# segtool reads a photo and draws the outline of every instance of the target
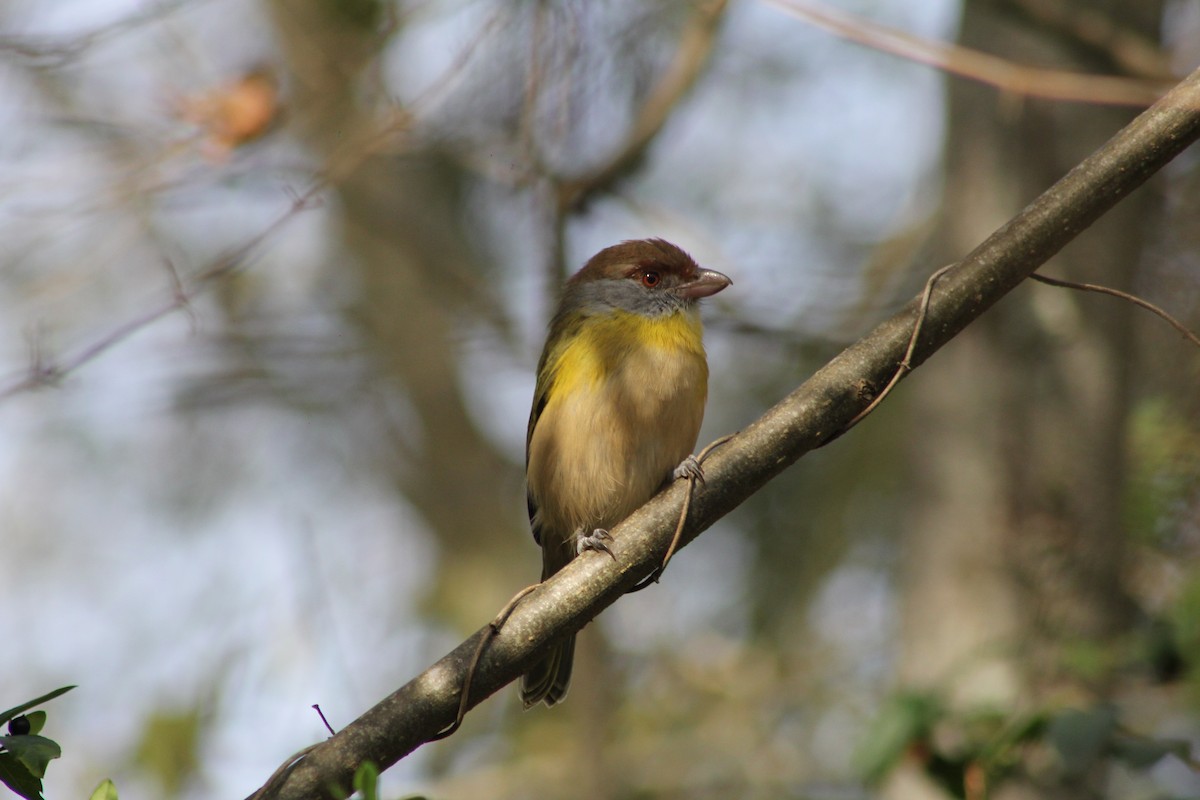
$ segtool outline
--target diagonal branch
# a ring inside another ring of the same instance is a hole
[[[957,44],[926,39],[811,0],[766,0],[771,4],[792,15],[849,40],[916,62],[933,66],[950,74],[992,86],[1002,91],[1038,98],[1115,105],[1145,106],[1156,100],[1171,84],[1159,74],[1149,77],[1133,77],[1087,74],[1018,64],[1003,58]]]
[[[941,277],[929,300],[927,314],[910,362],[917,367],[1081,232],[1200,136],[1200,70],[1196,71]],[[769,411],[713,453],[705,467],[707,483],[696,490],[681,545],[692,540],[804,454],[836,438],[895,372],[908,347],[916,310],[915,301],[830,362]],[[582,627],[660,565],[670,543],[687,487],[679,481],[614,529],[616,559],[586,554],[529,593],[512,613],[479,662],[467,704],[472,707],[521,675],[551,643]],[[483,630],[331,738],[315,746],[279,773],[281,779],[258,793],[260,798],[345,797],[354,771],[365,760],[387,769],[455,720],[464,676]]]
[[[35,336],[31,345],[33,356],[30,366],[22,374],[9,378],[0,378],[0,402],[23,392],[57,384],[69,375],[90,363],[159,320],[178,311],[187,309],[211,285],[244,268],[261,247],[300,212],[318,206],[325,183],[318,181],[301,194],[293,194],[290,206],[265,228],[243,244],[217,257],[202,271],[183,280],[170,262],[166,264],[172,290],[170,298],[135,317],[123,322],[99,338],[59,358],[46,357],[41,351],[41,345]]]

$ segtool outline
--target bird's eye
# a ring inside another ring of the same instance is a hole
[[[652,288],[658,285],[661,280],[661,276],[659,272],[655,271],[646,271],[641,274],[641,282],[645,287]]]

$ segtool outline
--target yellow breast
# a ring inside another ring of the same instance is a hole
[[[563,537],[580,528],[611,527],[650,498],[684,457],[692,452],[701,424],[707,390],[707,370],[699,318],[695,312],[681,312],[657,319],[619,311],[611,315],[589,319],[576,335],[552,353],[547,365],[554,376],[545,406],[529,441],[529,489],[538,503],[543,527]]]

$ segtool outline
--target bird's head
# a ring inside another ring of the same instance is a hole
[[[562,312],[604,313],[619,310],[655,317],[691,308],[701,298],[713,295],[730,285],[732,280],[720,272],[702,268],[683,250],[665,240],[651,239],[626,241],[602,250],[590,259],[585,266],[568,281],[564,291]]]

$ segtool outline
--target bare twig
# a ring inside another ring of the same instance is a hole
[[[933,273],[927,281],[923,292],[907,350],[891,379],[881,392],[876,395],[870,404],[851,420],[838,435],[846,432],[873,411],[912,368],[911,360],[925,319],[934,283],[955,265],[951,264]],[[1032,273],[1029,277],[1034,280],[1055,286],[1105,294],[1123,299],[1150,311],[1163,319],[1194,344],[1200,347],[1200,338],[1163,309],[1135,295],[1100,285],[1073,282]]]
[[[679,548],[697,482],[704,483],[703,473],[689,473],[687,477],[687,489],[674,532],[665,554],[659,567],[639,583],[630,589],[629,593],[640,591],[659,581],[671,559]],[[702,465],[711,452],[732,439],[735,434],[729,434],[718,438],[706,446],[696,457],[697,464]]]
[[[851,420],[838,435],[847,431],[872,412],[912,368],[911,360],[925,319],[934,283],[955,265],[951,264],[933,273],[927,281],[923,292],[907,350],[891,379],[881,392],[876,395],[870,404]],[[1150,311],[1166,321],[1194,344],[1200,347],[1200,338],[1168,313],[1157,306],[1134,295],[1104,286],[1056,279],[1033,273],[1030,278],[1050,285],[1106,294],[1126,300]]]
[[[294,195],[289,209],[245,243],[215,259],[210,266],[190,278],[186,285],[168,261],[168,273],[171,278],[172,290],[170,299],[147,311],[120,324],[103,336],[58,359],[49,359],[42,352],[40,341],[36,341],[30,367],[20,375],[0,383],[0,401],[22,392],[55,384],[155,322],[179,310],[185,310],[210,284],[244,267],[251,255],[297,214],[315,205],[323,185],[317,184],[301,195]]]
[[[502,609],[484,630],[484,635],[480,637],[479,641],[465,674],[460,695],[459,707],[453,723],[432,736],[428,741],[431,742],[443,739],[457,731],[470,707],[469,702],[471,688],[474,677],[486,647],[501,630],[504,624],[521,600],[537,588],[539,584],[533,584],[519,591]]]
[[[844,38],[916,62],[932,66],[951,74],[977,81],[1014,94],[1058,100],[1141,107],[1151,104],[1173,84],[1169,81],[1085,74],[1019,65],[1005,59],[958,45],[930,40],[809,0],[767,0],[772,4],[793,15]]]
[[[1164,320],[1195,345],[1200,347],[1200,337],[1163,309],[1139,297],[1125,292],[1100,285],[1074,282],[1033,273],[1029,277],[1034,280],[1053,286],[1100,293],[1120,298],[1132,303],[1153,313]]]
[[[847,431],[872,412],[913,367],[912,359],[928,310],[934,283],[956,265],[950,264],[934,272],[927,280],[916,313],[911,335],[904,355],[891,378],[882,391],[875,395],[870,404],[849,421],[843,429],[837,433],[838,437]]]
[[[173,12],[187,5],[196,5],[197,0],[161,0],[127,16],[86,33],[73,35],[67,40],[63,41],[47,37],[41,38],[22,36],[0,36],[0,53],[8,53],[24,60],[31,66],[42,68],[55,68],[63,66],[92,48],[118,35],[161,20]]]
[[[254,252],[259,249],[299,212],[313,206],[327,187],[372,156],[389,148],[397,135],[410,129],[413,123],[413,111],[399,113],[365,140],[351,142],[334,154],[306,191],[300,194],[292,193],[292,202],[288,210],[240,246],[215,258],[208,267],[184,279],[168,259],[165,264],[171,287],[170,298],[119,324],[107,333],[67,354],[54,358],[47,356],[41,335],[35,334],[32,338],[30,366],[18,375],[0,381],[0,401],[22,392],[53,385],[159,320],[181,310],[191,313],[191,302],[211,285],[243,268]],[[142,11],[63,43],[15,37],[0,37],[0,53],[7,51],[33,61],[36,66],[59,66],[99,43],[134,28],[157,21],[191,0],[163,0]],[[471,46],[467,47],[451,67],[428,87],[413,106],[431,105],[444,95],[480,42],[494,31],[501,16],[498,12],[490,17]]]
[[[336,733],[332,727],[318,704],[312,704],[312,708],[316,711],[325,727],[329,732],[331,736]]]
[[[262,786],[246,799],[249,800],[258,800],[272,796],[273,792],[277,791],[291,772],[300,765],[306,756],[320,746],[320,742],[303,748],[292,755],[279,766]]]

